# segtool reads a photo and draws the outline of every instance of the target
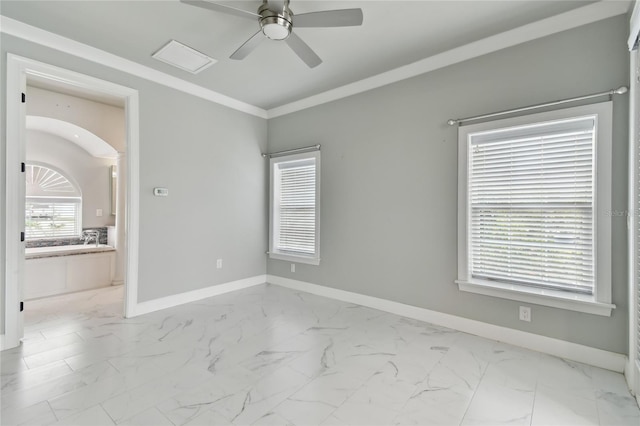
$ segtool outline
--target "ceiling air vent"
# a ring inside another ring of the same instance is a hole
[[[172,39],[152,55],[153,58],[194,74],[198,73],[212,65],[217,61],[200,52]]]

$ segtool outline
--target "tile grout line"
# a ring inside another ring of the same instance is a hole
[[[115,426],[116,425],[118,424],[116,421],[109,413],[104,407],[102,404],[106,401],[103,401],[99,403],[95,406],[100,406],[100,407],[106,414],[111,420]]]
[[[491,364],[492,363],[488,361],[486,366],[485,367],[479,380],[473,391],[473,394],[468,403],[465,409],[465,411],[460,421],[459,425],[463,424],[469,409],[470,408],[480,386],[485,376],[488,369]],[[499,342],[497,342],[490,348],[495,348]]]
[[[541,359],[540,354],[537,358],[536,378],[536,382],[534,390],[534,397],[531,410],[531,417],[529,422],[529,426],[532,426],[534,417],[536,403],[538,395],[538,391],[539,379],[540,371]]]
[[[57,416],[55,411],[51,405],[48,399],[46,400],[45,400],[51,412],[56,419],[56,421],[60,421],[61,419]]]

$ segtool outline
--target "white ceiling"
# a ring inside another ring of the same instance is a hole
[[[258,22],[182,4],[178,0],[100,1],[1,1],[0,14],[98,48],[266,110],[277,107],[382,73],[508,30],[593,3],[589,1],[504,0],[500,1],[473,0],[469,1],[338,1],[292,0],[290,6],[294,14],[330,9],[361,8],[365,17],[361,27],[337,28],[301,28],[295,31],[324,61],[317,68],[309,69],[283,42],[265,41],[243,61],[237,61],[227,58],[258,29]],[[173,38],[219,61],[201,73],[193,75],[152,59],[151,54]],[[225,1],[235,7],[255,12],[262,1]]]

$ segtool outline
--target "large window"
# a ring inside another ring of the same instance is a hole
[[[29,164],[26,168],[26,199],[25,222],[25,235],[27,239],[78,237],[81,232],[81,198],[80,191],[62,173],[41,165]]]
[[[459,285],[462,290],[605,315],[610,314],[610,281],[611,103],[605,103],[460,128],[459,233]]]
[[[320,151],[315,152],[277,157],[270,160],[270,184],[271,189],[270,224],[270,258],[319,265],[319,217]]]

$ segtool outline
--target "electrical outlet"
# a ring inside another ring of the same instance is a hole
[[[296,266],[293,262],[290,267],[292,273],[295,273],[296,269]]]
[[[223,265],[223,260],[221,259],[217,259],[216,265],[217,269],[222,269]]]
[[[521,306],[519,308],[519,319],[522,321],[531,322],[531,307]]]
[[[98,217],[102,217],[103,215],[103,210],[101,209],[96,209],[96,216]]]

